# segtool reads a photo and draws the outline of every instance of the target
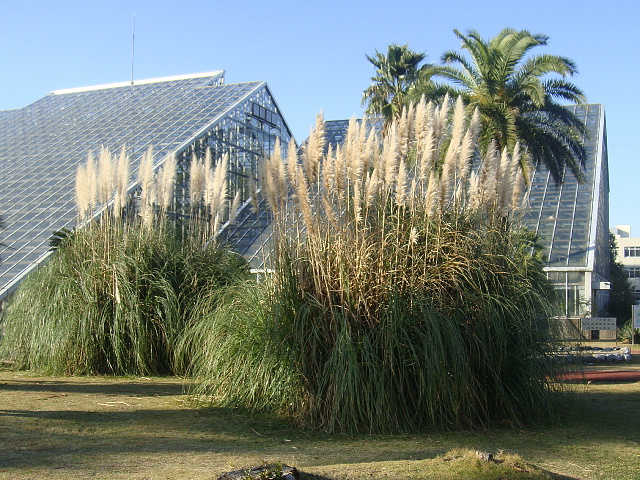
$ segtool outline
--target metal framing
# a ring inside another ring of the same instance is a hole
[[[588,127],[588,136],[585,140],[587,156],[584,172],[585,181],[581,184],[569,171],[565,172],[563,185],[557,187],[546,170],[536,170],[530,185],[530,209],[524,220],[525,224],[539,236],[545,249],[548,276],[564,299],[566,315],[598,314],[605,308],[608,298],[608,290],[595,289],[609,278],[608,201],[609,188],[605,114],[603,105],[598,104],[568,106]]]
[[[247,195],[246,180],[249,175],[257,177],[258,164],[265,154],[272,151],[276,137],[281,137],[284,143],[292,139],[291,132],[265,82],[225,84],[223,71],[164,78],[55,91],[23,109],[0,112],[0,167],[3,173],[0,183],[0,212],[6,225],[0,236],[4,247],[0,247],[0,300],[10,293],[20,280],[48,256],[48,240],[55,230],[72,227],[76,218],[74,187],[76,169],[85,162],[89,150],[95,152],[103,145],[116,153],[124,145],[132,161],[132,178],[136,175],[139,161],[148,147],[152,146],[157,169],[169,155],[177,155],[182,173],[187,172],[192,153],[201,153],[207,146],[214,150],[214,161],[225,152],[230,154],[230,197],[240,188],[244,199]],[[186,197],[184,186],[176,191]],[[131,190],[138,186],[132,181]]]

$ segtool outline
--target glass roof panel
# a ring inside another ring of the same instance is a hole
[[[595,156],[604,149],[598,144],[601,138],[600,129],[601,106],[597,104],[584,105],[567,107],[586,123],[590,134],[585,145],[587,156],[584,172],[585,181],[579,185],[572,173],[566,172],[563,185],[557,186],[544,169],[536,171],[531,183],[530,209],[525,218],[525,224],[532,230],[537,232],[543,240],[548,267],[588,267],[588,252],[597,239],[591,238],[594,202],[594,193],[603,188],[601,179],[596,173],[596,166],[602,162]],[[599,178],[601,184],[595,184]]]
[[[77,167],[85,162],[90,149],[95,155],[103,145],[115,153],[124,145],[132,160],[132,179],[135,175],[139,158],[150,145],[154,145],[154,157],[157,161],[180,148],[222,118],[239,103],[263,86],[265,82],[252,82],[228,85],[220,84],[220,71],[207,76],[200,75],[151,82],[56,91],[21,109],[0,111],[0,212],[5,224],[0,240],[5,245],[0,248],[0,289],[27,264],[47,252],[49,236],[56,230],[73,225],[75,210],[74,184]]]

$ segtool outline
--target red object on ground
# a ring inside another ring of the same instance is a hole
[[[632,382],[640,381],[640,370],[632,370],[630,371],[586,371],[568,372],[560,376],[560,378],[565,381],[580,382]]]

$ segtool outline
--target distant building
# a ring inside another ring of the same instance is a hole
[[[635,238],[631,237],[631,227],[628,225],[617,225],[612,232],[616,238],[618,248],[617,259],[623,265],[633,289],[634,293],[634,299],[636,304],[640,304],[640,238]]]
[[[225,85],[224,71],[206,73],[55,91],[24,108],[0,112],[0,210],[5,226],[0,237],[0,300],[6,297],[26,275],[50,255],[48,241],[54,231],[73,227],[76,215],[74,186],[77,167],[85,162],[89,151],[96,153],[103,145],[115,154],[124,146],[132,161],[132,180],[135,176],[141,155],[152,146],[157,169],[169,155],[176,155],[178,162],[177,179],[188,177],[188,166],[193,154],[201,155],[208,148],[212,150],[214,160],[229,153],[229,195],[232,199],[239,190],[243,203],[238,219],[247,219],[251,178],[258,179],[258,162],[273,150],[277,137],[288,143],[292,135],[266,83],[261,81]],[[255,230],[237,225],[225,237],[241,253],[253,243]],[[177,186],[178,202],[186,197],[186,183]]]

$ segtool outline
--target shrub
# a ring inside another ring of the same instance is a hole
[[[274,273],[262,298],[219,310],[197,332],[213,339],[193,368],[200,381],[193,392],[224,404],[289,415],[299,423],[331,431],[404,431],[485,425],[499,420],[517,424],[547,418],[553,408],[555,387],[551,362],[545,361],[550,339],[547,320],[554,310],[554,294],[542,270],[534,238],[521,228],[518,220],[524,183],[518,147],[512,156],[491,148],[482,162],[476,161],[477,112],[469,120],[460,101],[452,109],[447,99],[441,107],[421,102],[392,124],[382,140],[366,132],[365,125],[352,120],[343,146],[325,151],[321,117],[299,160],[291,148],[286,159],[280,158],[278,145],[265,165],[264,185],[275,218]]]
[[[182,234],[183,229],[167,220],[166,212],[171,202],[175,165],[170,159],[155,179],[152,174],[151,155],[146,155],[141,168],[139,203],[127,198],[128,160],[122,154],[116,160],[104,149],[97,170],[92,158],[79,170],[77,186],[79,221],[95,218],[95,213],[103,209],[99,220],[85,222],[74,232],[58,232],[54,246],[56,250],[49,262],[25,280],[9,303],[2,322],[2,353],[13,359],[17,368],[41,370],[53,374],[126,374],[143,375],[179,373],[190,359],[175,356],[175,347],[200,297],[215,296],[218,290],[247,279],[249,274],[246,260],[216,245],[213,229],[207,222],[218,213],[196,202],[191,206],[203,213],[193,222],[187,236]],[[225,182],[219,174],[217,178],[219,205],[226,194]]]
[[[42,370],[54,374],[131,374],[142,375],[174,373],[174,347],[185,326],[187,315],[199,297],[233,282],[247,270],[242,258],[214,246],[199,248],[182,244],[166,232],[113,223],[109,228],[89,228],[78,231],[65,246],[61,247],[47,264],[25,280],[6,309],[3,325],[3,349],[15,361],[18,368]]]

